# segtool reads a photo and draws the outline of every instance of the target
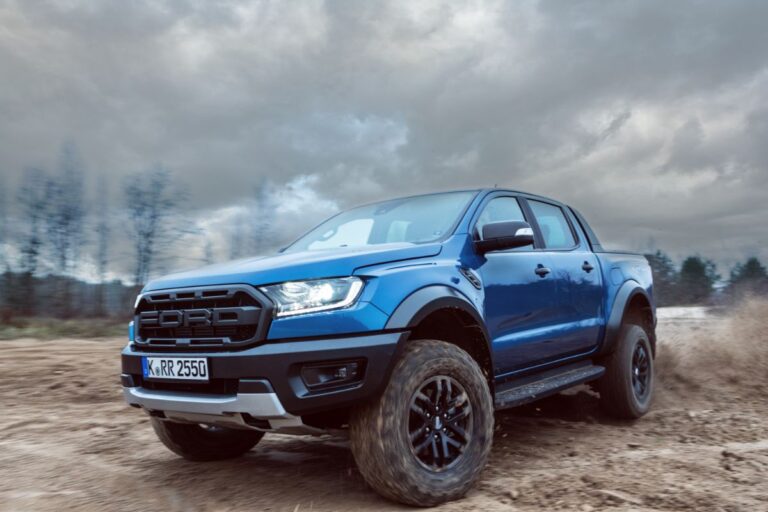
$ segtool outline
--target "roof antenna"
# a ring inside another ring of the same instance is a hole
[[[498,184],[496,183],[495,183],[493,188],[498,188]]]

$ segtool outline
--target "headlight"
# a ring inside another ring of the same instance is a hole
[[[357,299],[363,287],[363,281],[356,277],[339,278],[288,282],[259,288],[277,304],[276,316],[281,317],[343,308],[351,306]]]

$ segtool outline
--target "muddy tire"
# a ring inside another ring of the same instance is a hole
[[[647,332],[639,325],[628,324],[622,327],[619,343],[615,352],[608,356],[604,362],[606,366],[606,373],[598,383],[601,407],[608,414],[619,419],[637,419],[648,412],[653,398],[655,372],[652,347]]]
[[[494,422],[492,401],[487,382],[480,368],[470,355],[458,347],[441,341],[420,340],[409,343],[394,369],[386,389],[379,398],[353,412],[350,422],[350,439],[352,452],[359,469],[368,484],[381,495],[395,501],[414,506],[432,506],[463,497],[477,480],[486,463],[492,443]]]
[[[211,461],[228,459],[237,457],[249,451],[260,441],[264,434],[254,430],[239,430],[220,427],[204,427],[194,424],[178,423],[151,418],[152,426],[161,442],[173,452],[188,460],[195,461]]]

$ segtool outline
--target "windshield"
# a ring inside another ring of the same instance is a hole
[[[289,246],[285,252],[294,252],[349,247],[356,247],[399,242],[422,243],[439,240],[447,234],[476,192],[466,191],[419,196],[393,200],[355,208],[341,213],[331,218]]]

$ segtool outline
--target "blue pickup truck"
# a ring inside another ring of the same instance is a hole
[[[655,315],[650,268],[643,256],[605,251],[584,218],[574,208],[544,197],[511,190],[487,189],[420,195],[366,205],[337,214],[275,255],[237,261],[172,275],[150,282],[137,297],[129,342],[122,354],[122,384],[126,402],[147,412],[159,439],[172,451],[190,460],[205,461],[239,456],[254,447],[266,432],[309,434],[348,432],[352,453],[364,479],[381,495],[409,505],[428,506],[459,498],[477,481],[489,455],[494,429],[494,411],[518,406],[587,382],[597,391],[606,414],[630,421],[648,412],[654,390]]]

